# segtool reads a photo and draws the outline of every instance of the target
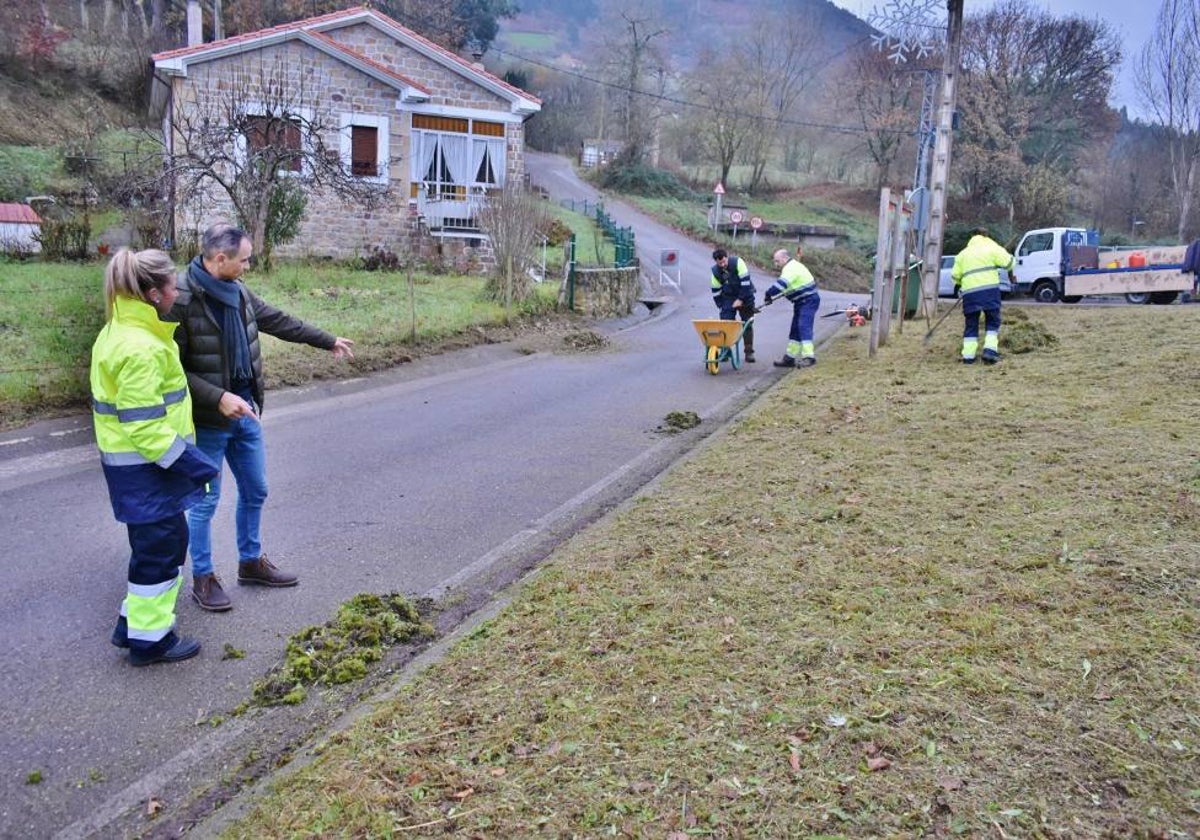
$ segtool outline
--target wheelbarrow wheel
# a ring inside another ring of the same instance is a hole
[[[713,375],[717,375],[719,368],[719,360],[720,348],[716,346],[709,346],[707,350],[706,367],[709,373]]]

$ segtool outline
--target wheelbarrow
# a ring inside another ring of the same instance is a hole
[[[722,362],[729,362],[735,370],[742,366],[742,339],[746,329],[752,325],[754,316],[744,322],[733,320],[709,319],[696,319],[692,321],[693,326],[700,337],[705,347],[705,367],[710,374],[716,375]]]

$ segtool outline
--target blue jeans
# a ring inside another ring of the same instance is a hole
[[[265,473],[266,457],[261,425],[257,419],[244,418],[231,421],[228,428],[196,427],[196,446],[219,467],[227,460],[238,490],[235,519],[239,562],[250,562],[261,556],[261,514],[269,491]],[[213,573],[211,537],[211,522],[220,499],[222,475],[210,482],[208,494],[187,512],[193,577]]]

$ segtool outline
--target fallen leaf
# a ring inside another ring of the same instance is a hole
[[[424,780],[424,774],[419,771],[413,771],[405,777],[404,784],[408,787],[415,786]]]
[[[640,794],[649,792],[656,788],[656,784],[648,781],[639,781],[634,783],[630,786],[631,792]]]
[[[954,777],[946,777],[940,780],[940,784],[943,789],[948,792],[962,789],[965,785],[961,779]]]
[[[163,807],[163,802],[155,797],[150,797],[147,803],[146,815],[151,818],[156,817]]]
[[[506,768],[500,767],[496,767],[491,770],[491,775],[494,777],[500,777],[506,775]]]
[[[867,759],[867,766],[869,771],[874,772],[884,770],[891,766],[891,761],[885,757],[881,756],[876,756]]]
[[[790,756],[790,765],[793,772],[799,772],[800,768],[800,758],[798,750],[792,750]]]
[[[469,787],[452,794],[452,798],[457,799],[461,801],[464,800],[474,793],[474,788]]]
[[[875,756],[879,754],[880,750],[879,746],[873,742],[868,742],[863,746],[864,751],[867,756]]]

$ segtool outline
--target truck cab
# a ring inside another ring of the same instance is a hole
[[[1056,227],[1028,231],[1021,238],[1014,252],[1014,286],[1017,294],[1030,294],[1040,301],[1052,302],[1061,298],[1064,271],[1064,259],[1069,245],[1098,245],[1098,232],[1080,228]]]

